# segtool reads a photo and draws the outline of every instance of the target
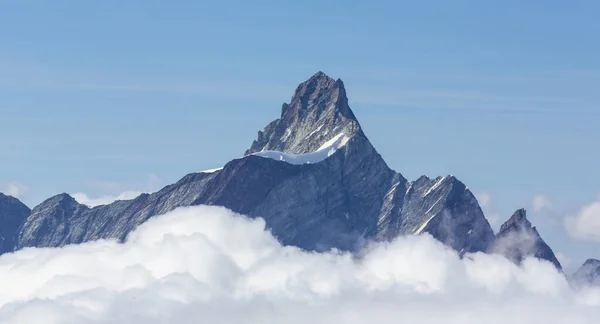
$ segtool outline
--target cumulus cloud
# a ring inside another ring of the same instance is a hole
[[[483,192],[476,195],[479,202],[482,207],[489,207],[491,204],[492,198],[491,200],[491,195],[487,192]]]
[[[116,195],[108,195],[97,197],[91,197],[84,193],[74,193],[70,195],[79,203],[92,207],[109,204],[115,201],[120,200],[126,200],[133,199],[142,194],[142,192],[136,191],[126,191]]]
[[[585,241],[591,241],[600,242],[600,196],[598,200],[582,207],[576,215],[570,215],[565,218],[565,225],[568,232],[572,238]]]
[[[456,253],[427,235],[402,237],[392,242],[370,245],[360,256],[337,252],[307,253],[293,247],[284,247],[266,230],[263,219],[251,220],[220,207],[199,206],[179,209],[169,214],[151,219],[130,235],[123,245],[113,241],[100,241],[54,249],[26,249],[0,257],[0,323],[7,323],[276,323],[382,323],[395,322],[427,324],[432,323],[546,323],[596,323],[600,312],[600,291],[591,289],[581,292],[571,291],[564,277],[549,263],[527,258],[520,267],[497,255],[476,254],[460,259]]]
[[[571,257],[561,252],[556,252],[555,255],[556,257],[563,267],[564,268],[568,268],[572,265],[572,261],[573,261]]]
[[[533,197],[532,202],[532,206],[534,211],[536,212],[540,212],[552,208],[552,203],[548,196],[542,194],[538,194]]]
[[[490,252],[500,254],[517,263],[521,262],[523,256],[534,254],[537,250],[536,245],[539,239],[532,230],[523,228],[516,231],[512,231],[494,240],[493,244],[490,247]]]
[[[26,186],[18,182],[9,182],[2,191],[4,193],[7,195],[17,198],[21,197],[28,189]]]
[[[492,197],[490,193],[486,192],[482,192],[475,195],[481,207],[484,212],[486,218],[492,227],[497,228],[500,224],[500,215],[494,210],[493,205]]]
[[[155,192],[163,186],[163,181],[155,174],[151,173],[146,176],[144,180],[136,183],[126,183],[102,180],[103,181],[92,181],[88,183],[96,191],[112,193],[112,194],[97,195],[97,196],[90,195],[84,192],[78,192],[70,194],[78,203],[92,207],[109,204],[118,200],[128,200],[133,199],[145,192]],[[136,188],[140,190],[128,190],[131,188]]]

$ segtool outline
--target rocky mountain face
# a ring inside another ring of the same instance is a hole
[[[302,154],[317,151],[319,147],[337,135],[342,133],[349,137],[356,135],[364,137],[358,122],[349,106],[344,86],[341,80],[334,80],[323,73],[319,72],[311,78],[298,86],[291,100],[290,104],[284,103],[282,107],[281,117],[267,125],[264,130],[258,132],[258,137],[252,144],[246,155],[262,151],[269,150],[295,154]]]
[[[246,152],[245,156],[231,161],[218,170],[191,174],[155,193],[141,195],[134,199],[91,208],[80,204],[67,194],[56,195],[37,206],[20,226],[13,245],[17,249],[31,246],[53,247],[105,238],[124,240],[129,233],[152,216],[166,213],[178,207],[204,204],[222,206],[251,217],[263,217],[271,231],[282,243],[316,251],[333,249],[356,251],[368,240],[389,240],[403,234],[427,233],[461,253],[491,250],[502,253],[518,261],[530,253],[553,262],[560,267],[553,254],[524,216],[513,216],[495,237],[475,197],[466,186],[453,176],[432,178],[424,177],[411,181],[389,168],[367,138],[349,105],[343,83],[319,72],[296,88],[289,104],[283,104],[280,118],[268,124]],[[510,245],[503,243],[515,234],[526,233],[539,238]],[[528,248],[520,248],[518,244],[526,244]]]
[[[30,213],[30,209],[16,198],[0,193],[0,254],[8,252],[12,252],[15,246],[18,229],[21,227]]]
[[[519,265],[526,257],[534,257],[551,262],[557,269],[562,270],[562,266],[554,254],[552,250],[544,241],[539,234],[537,230],[526,217],[526,211],[523,209],[519,209],[511,216],[509,220],[502,225],[500,230],[495,236],[488,249],[488,253],[493,253],[500,254]]]
[[[600,287],[600,260],[594,259],[589,259],[571,276],[571,281],[574,285],[578,287],[591,286],[595,286]]]

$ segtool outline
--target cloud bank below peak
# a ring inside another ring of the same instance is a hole
[[[477,253],[460,259],[457,254],[428,235],[401,237],[389,243],[371,245],[359,259],[344,253],[306,253],[294,247],[284,247],[266,230],[263,219],[251,220],[221,207],[198,206],[178,209],[165,215],[152,218],[130,234],[124,245],[113,241],[99,241],[59,248],[28,249],[0,256],[0,285],[5,288],[0,293],[0,322],[5,323],[79,323],[84,322],[109,323],[138,321],[148,323],[196,323],[199,319],[211,323],[360,323],[383,322],[401,318],[406,322],[431,323],[530,323],[534,321],[546,323],[595,323],[600,313],[600,290],[574,291],[550,263],[528,258],[520,268],[500,256]]]

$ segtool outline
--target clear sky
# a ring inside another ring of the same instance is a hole
[[[530,217],[553,248],[578,262],[585,256],[598,256],[599,244],[569,239],[563,219],[596,200],[600,189],[599,157],[600,45],[598,41],[600,2],[590,0],[474,1],[92,1],[0,0],[0,190],[13,192],[31,207],[53,194],[83,192],[95,198],[127,191],[153,191],[180,178],[187,173],[217,167],[245,152],[259,130],[279,115],[282,102],[288,101],[296,85],[320,70],[345,82],[350,102],[366,133],[390,166],[410,178],[454,174],[483,199],[488,216],[497,218],[495,228],[521,206],[530,210]],[[532,202],[537,195],[537,209]]]

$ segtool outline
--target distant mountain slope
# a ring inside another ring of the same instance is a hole
[[[422,177],[412,182],[389,168],[368,140],[350,107],[343,83],[319,72],[297,88],[289,104],[283,104],[280,118],[267,125],[243,157],[227,163],[222,169],[211,172],[191,174],[153,194],[143,194],[135,199],[92,208],[79,204],[70,196],[63,194],[51,198],[34,208],[19,232],[16,247],[39,246],[59,246],[102,238],[124,239],[134,228],[152,216],[165,213],[177,207],[203,204],[223,206],[252,217],[263,217],[271,230],[283,243],[317,251],[332,249],[355,250],[367,240],[388,240],[402,234],[429,233],[461,253],[487,250],[493,238],[493,232],[474,196],[464,184],[451,175],[433,179]]]
[[[529,221],[526,216],[526,210],[520,209],[513,214],[509,220],[502,225],[500,230],[496,235],[488,250],[491,253],[495,253],[503,255],[510,260],[518,264],[528,257],[534,257],[551,262],[557,269],[562,270],[562,267],[551,248],[545,242],[541,237],[537,230]]]
[[[0,193],[0,254],[8,252],[12,252],[15,246],[18,229],[21,227],[30,213],[30,209],[16,198]]]
[[[572,275],[571,280],[576,286],[580,287],[589,286],[593,286],[600,287],[600,260],[594,259],[589,259]]]

